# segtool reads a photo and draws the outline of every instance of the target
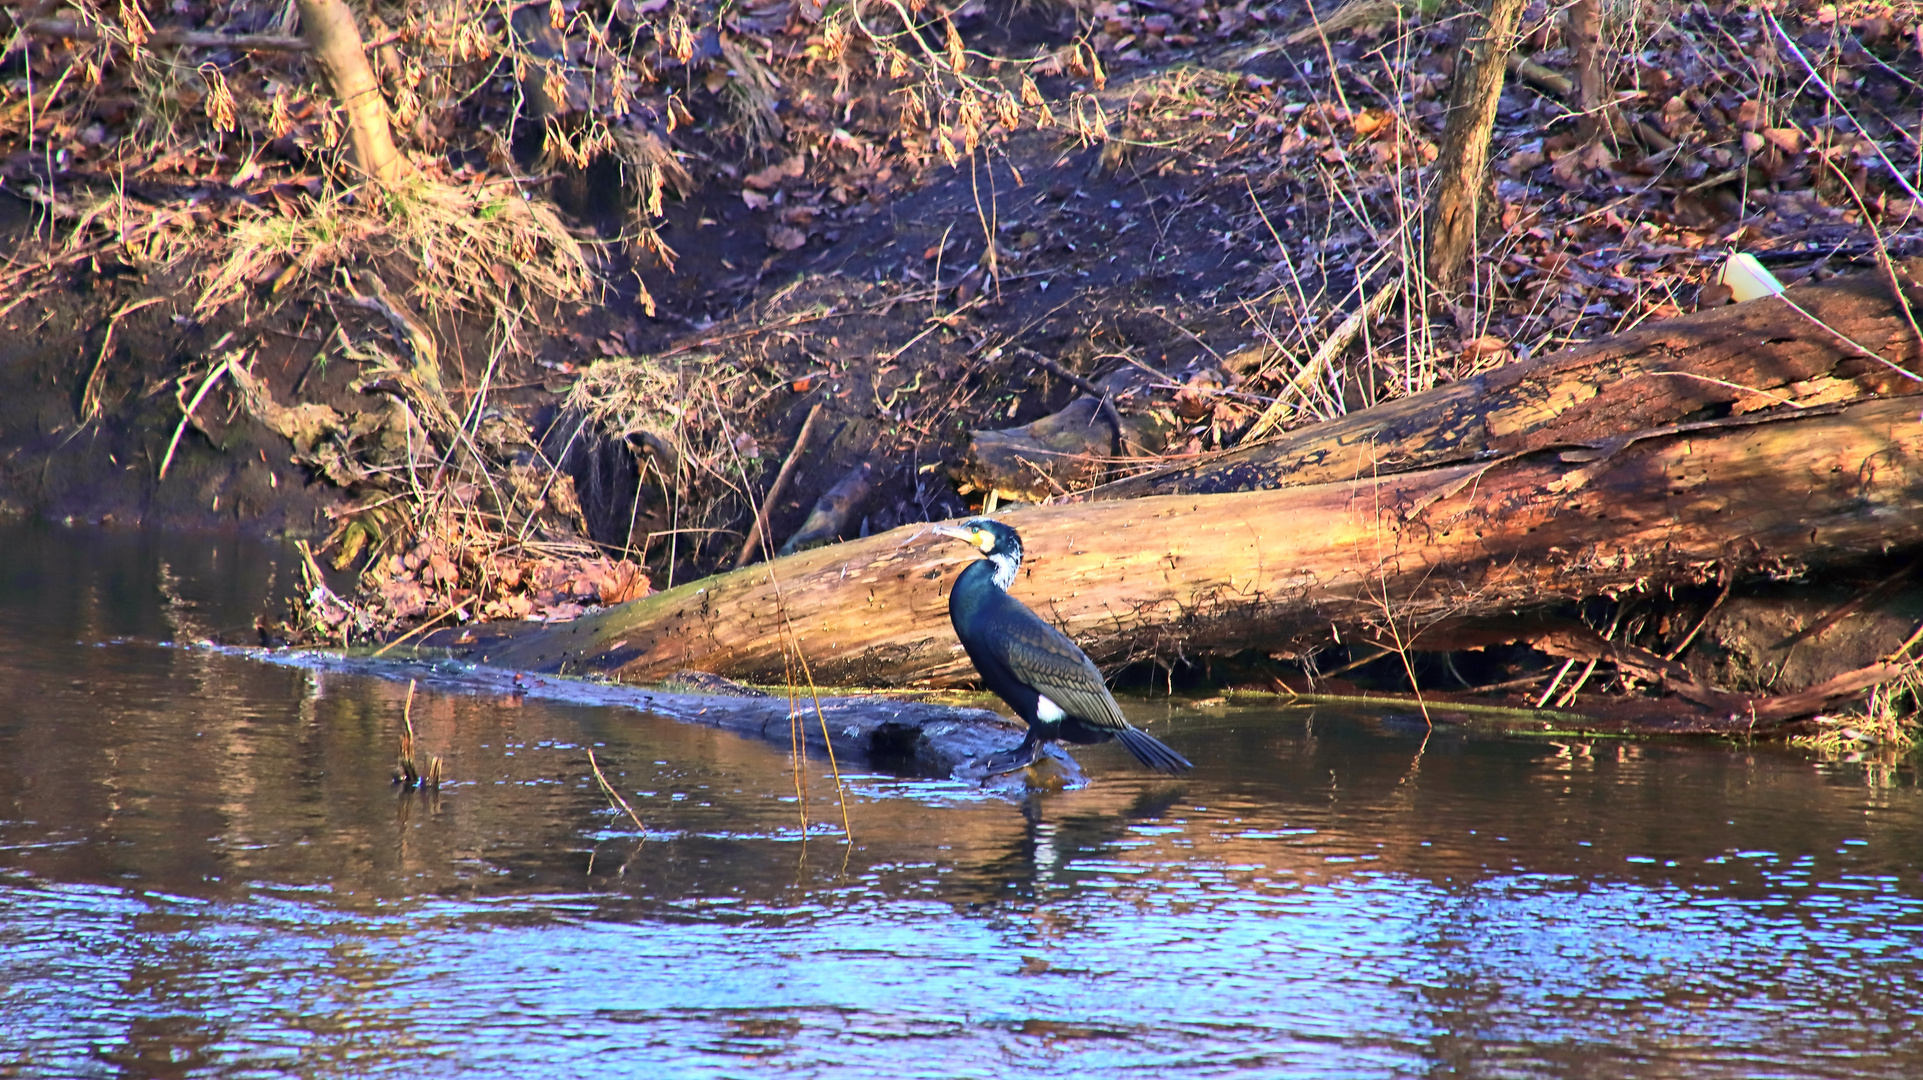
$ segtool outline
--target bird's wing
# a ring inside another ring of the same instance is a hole
[[[1019,680],[1034,687],[1068,714],[1094,727],[1114,730],[1128,727],[1127,721],[1107,688],[1100,670],[1070,638],[1015,599],[1002,593],[1006,606],[994,623],[1004,642],[1007,666]]]

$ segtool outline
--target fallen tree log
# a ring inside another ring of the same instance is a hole
[[[1923,311],[1923,259],[1896,265],[1905,295],[1899,303],[1884,275],[1869,274],[1790,289],[1784,294],[1640,326],[1619,335],[1501,367],[1480,375],[1198,461],[1157,470],[1097,487],[1083,497],[1098,500],[1187,493],[1213,493],[1321,483],[1427,468],[1566,444],[1603,446],[1640,432],[1711,415],[1736,415],[1923,391],[1907,370],[1923,371],[1910,311]]]
[[[1024,508],[1007,519],[1022,531],[1029,558],[1012,592],[1069,632],[1099,663],[1315,647],[1339,632],[1422,650],[1425,630],[1473,617],[1501,616],[1600,594],[1618,594],[1760,570],[1783,573],[1923,544],[1923,428],[1914,399],[1893,399],[1676,425],[1599,449],[1539,450],[1468,464],[1286,489]],[[765,683],[789,681],[797,643],[818,683],[848,685],[948,684],[973,676],[945,617],[946,588],[970,554],[909,527],[691,583],[569,624],[440,632],[426,642],[488,664],[541,671],[599,672],[643,682],[689,667]]]

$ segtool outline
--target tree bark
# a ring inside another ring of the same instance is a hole
[[[365,176],[381,185],[393,184],[405,174],[406,162],[393,142],[386,103],[368,61],[353,14],[342,0],[298,0],[302,31],[335,96],[346,113],[352,162]]]
[[[1607,130],[1604,103],[1602,48],[1602,22],[1600,0],[1574,0],[1566,13],[1565,31],[1572,50],[1574,74],[1575,105],[1579,113],[1578,131],[1583,139],[1593,139]]]
[[[1481,190],[1486,181],[1488,148],[1506,71],[1506,59],[1513,50],[1524,0],[1490,0],[1485,32],[1463,54],[1452,83],[1451,104],[1433,173],[1431,198],[1425,233],[1425,268],[1429,278],[1445,291],[1458,289],[1473,252]]]
[[[1005,518],[1022,532],[1029,558],[1012,592],[1105,663],[1263,649],[1312,650],[1338,632],[1422,650],[1425,629],[1602,594],[1655,589],[1749,570],[1842,562],[1923,542],[1923,430],[1912,398],[1704,421],[1596,448],[1546,449],[1473,463],[1277,490],[1026,508]],[[784,644],[799,643],[821,685],[953,684],[973,676],[946,618],[946,588],[972,553],[909,527],[693,583],[554,628],[436,634],[430,644],[456,647],[471,661],[537,671],[600,672],[640,682],[690,667],[754,681],[783,681],[791,665]]]
[[[1914,364],[1916,337],[1884,278],[1868,274],[1835,282],[1792,288],[1781,298],[1768,298],[1644,325],[1623,334],[1524,361],[1214,457],[1112,483],[1090,492],[1089,499],[1129,499],[1149,495],[1225,492],[1336,481],[1477,460],[1562,444],[1602,445],[1636,431],[1664,427],[1703,414],[1739,414],[1922,391],[1923,387],[1892,367]],[[1912,309],[1923,302],[1923,259],[1896,266]]]

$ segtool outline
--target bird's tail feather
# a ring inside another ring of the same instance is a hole
[[[1149,768],[1168,774],[1177,774],[1191,769],[1193,764],[1181,755],[1150,735],[1132,727],[1125,727],[1116,731],[1116,736],[1138,761]]]

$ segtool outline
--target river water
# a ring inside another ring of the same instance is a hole
[[[279,590],[277,549],[253,542],[9,527],[0,539],[0,1077],[497,1077],[1030,1076],[1917,1077],[1923,1073],[1923,805],[1911,767],[1819,762],[1778,747],[1503,736],[1324,707],[1124,701],[1131,715],[1199,764],[1181,781],[1146,775],[1110,746],[1079,750],[1092,784],[1019,802],[952,784],[846,772],[848,838],[826,768],[809,763],[800,793],[786,749],[616,709],[422,692],[412,710],[423,748],[445,756],[449,781],[436,795],[391,785],[406,685],[171,644],[244,629]],[[590,774],[589,750],[647,827],[612,807]]]

